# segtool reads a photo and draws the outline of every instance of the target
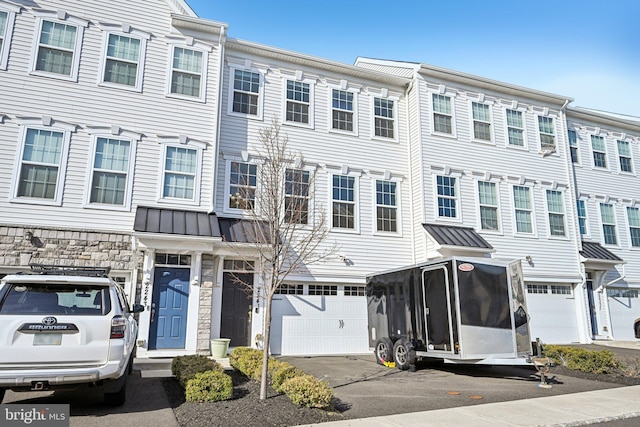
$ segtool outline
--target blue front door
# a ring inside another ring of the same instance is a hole
[[[190,270],[186,268],[156,267],[154,277],[149,344],[149,349],[181,349],[185,348],[189,287]]]

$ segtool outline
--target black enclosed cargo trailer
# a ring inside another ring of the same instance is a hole
[[[479,258],[450,257],[434,260],[421,264],[379,273],[368,277],[366,290],[368,307],[369,341],[374,350],[378,363],[385,364],[393,363],[402,370],[413,367],[417,358],[438,358],[450,363],[503,364],[531,364],[532,351],[523,277],[520,261]]]

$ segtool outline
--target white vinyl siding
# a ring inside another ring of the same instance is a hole
[[[607,160],[606,147],[605,142],[603,137],[594,135],[591,135],[591,141],[593,157],[593,166],[597,168],[607,168]]]
[[[531,191],[529,187],[519,186],[513,186],[513,196],[515,213],[516,231],[519,234],[533,234],[532,204],[531,201]]]
[[[230,112],[260,118],[262,117],[261,101],[262,89],[261,74],[254,72],[238,69],[231,69],[231,72],[233,84],[230,89]]]
[[[635,207],[627,207],[627,214],[629,229],[629,234],[630,238],[631,246],[635,248],[640,248],[640,209]]]
[[[480,228],[483,230],[499,231],[500,227],[498,215],[498,202],[496,188],[496,184],[491,182],[486,182],[480,181],[478,184],[478,197],[480,217]]]
[[[179,46],[173,46],[173,52],[171,60],[171,72],[169,94],[178,95],[189,98],[204,99],[205,66],[206,62],[204,52]]]
[[[286,122],[308,125],[311,123],[311,86],[309,83],[287,80],[286,85],[285,98],[286,96],[286,107],[285,118]]]
[[[617,240],[616,224],[615,215],[615,210],[613,204],[604,203],[600,203],[601,224],[602,222],[603,239],[604,243],[610,245],[617,245],[618,241]]]
[[[486,141],[492,141],[491,116],[490,106],[476,102],[472,102],[473,131],[474,138],[477,140]]]
[[[453,115],[451,97],[437,94],[432,94],[433,118],[433,128],[434,132],[453,135]]]
[[[331,129],[353,133],[355,129],[355,94],[349,91],[334,89],[332,89],[332,122]]]
[[[632,157],[631,144],[627,141],[618,140],[617,145],[619,160],[620,171],[622,172],[633,173],[633,161]]]
[[[374,133],[376,137],[394,139],[395,137],[394,101],[376,97],[374,99]]]
[[[524,136],[524,126],[523,115],[521,111],[507,109],[506,112],[508,135],[508,144],[512,146],[522,147],[525,145]]]
[[[377,232],[398,232],[398,213],[397,186],[396,182],[380,180],[376,180],[376,216]]]
[[[554,119],[552,117],[538,116],[538,124],[540,139],[541,146],[541,150],[556,150],[555,129]]]
[[[550,236],[566,236],[565,225],[565,214],[563,196],[563,192],[552,190],[546,190],[549,227]]]
[[[230,209],[252,210],[255,206],[255,200],[257,185],[257,166],[253,164],[233,161],[229,163],[228,196],[227,204]]]
[[[162,198],[169,199],[183,199],[193,201],[196,199],[196,189],[198,174],[198,150],[194,149],[180,147],[166,146],[165,151],[165,158],[163,176]]]
[[[354,176],[338,175],[332,175],[332,227],[335,229],[356,229],[357,223],[357,203],[356,180]]]
[[[436,176],[437,208],[437,216],[441,218],[458,218],[458,206],[457,208],[458,200],[456,182],[457,181],[455,177],[441,176]]]
[[[95,153],[91,178],[89,203],[124,206],[128,204],[129,200],[129,196],[128,192],[129,188],[130,163],[132,143],[128,140],[106,138],[97,136],[95,144]]]

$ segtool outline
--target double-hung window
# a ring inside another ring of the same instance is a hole
[[[259,102],[261,90],[261,76],[259,73],[237,69],[232,69],[233,75],[232,101],[231,106],[231,111],[235,113],[245,114],[251,116],[260,116]]]
[[[591,135],[592,148],[593,156],[594,167],[603,168],[607,168],[606,149],[605,141],[603,137],[594,135]]]
[[[5,70],[7,66],[9,50],[11,42],[15,19],[16,14],[20,12],[21,8],[12,4],[2,2],[0,5],[0,70]]]
[[[398,218],[397,187],[397,183],[392,181],[380,180],[376,180],[376,207],[377,231],[384,232],[398,232]]]
[[[127,26],[123,32],[109,31],[105,33],[103,52],[104,62],[100,82],[105,85],[134,90],[141,92],[147,40],[149,40],[150,35],[137,30],[133,30]]]
[[[508,144],[511,146],[515,146],[520,147],[524,146],[524,127],[523,116],[522,112],[517,110],[507,109],[506,114],[508,134]]]
[[[291,80],[286,80],[286,107],[285,118],[287,122],[309,125],[311,117],[311,85],[308,83]]]
[[[354,176],[340,175],[332,175],[332,228],[352,229],[356,229],[356,181]]]
[[[251,210],[255,208],[255,201],[257,185],[257,167],[255,164],[232,161],[230,162],[229,185],[229,195],[228,206],[232,209],[236,209]]]
[[[627,207],[627,214],[631,244],[631,246],[635,248],[640,247],[640,209],[636,207]]]
[[[473,130],[475,139],[485,141],[491,141],[491,114],[489,105],[476,102],[472,102]]]
[[[577,134],[575,130],[569,130],[568,133],[568,139],[570,151],[571,159],[573,163],[579,163],[578,148],[577,138]]]
[[[579,224],[579,228],[580,234],[584,236],[588,234],[588,228],[586,205],[584,200],[577,200],[577,212]]]
[[[498,211],[498,202],[496,190],[496,183],[491,182],[478,181],[478,197],[480,213],[480,224],[482,230],[491,230],[495,231],[499,230]]]
[[[374,100],[374,133],[376,137],[394,139],[395,135],[394,104],[393,100],[375,97]]]
[[[436,177],[438,217],[445,218],[458,218],[457,207],[457,198],[456,179],[455,177],[441,176]]]
[[[603,239],[605,244],[617,245],[617,240],[616,225],[614,205],[607,203],[600,203],[600,210],[603,233]]]
[[[197,149],[167,145],[165,148],[165,156],[163,176],[162,197],[165,199],[180,199],[192,201],[196,201],[197,187],[197,181],[199,165],[199,153]]]
[[[538,124],[541,146],[541,150],[556,150],[555,130],[554,119],[551,117],[542,116],[538,116]]]
[[[97,137],[95,144],[95,153],[91,178],[89,203],[119,206],[124,206],[128,203],[128,199],[130,174],[130,161],[132,149],[132,142],[128,140],[103,137]]]
[[[627,141],[622,140],[618,140],[617,143],[618,152],[620,168],[620,171],[623,172],[633,173],[633,164],[632,159],[631,144]]]
[[[551,190],[546,190],[548,217],[549,221],[550,233],[551,236],[566,236],[565,227],[565,212],[564,207],[563,194],[561,191]]]
[[[310,175],[309,171],[297,169],[286,169],[285,174],[285,220],[290,223],[304,224],[308,224],[309,216],[309,201],[310,195],[309,191],[310,179]]]
[[[337,130],[350,132],[354,132],[354,124],[355,120],[354,115],[355,94],[349,91],[334,89],[332,89],[332,129]]]
[[[169,94],[195,99],[204,100],[206,68],[206,55],[203,51],[191,49],[180,46],[173,46],[171,61],[171,72]]]
[[[532,206],[531,197],[531,191],[529,187],[521,186],[513,186],[513,196],[515,212],[516,232],[523,234],[533,234]]]
[[[453,117],[451,101],[451,97],[438,94],[432,94],[434,132],[435,132],[453,135]]]

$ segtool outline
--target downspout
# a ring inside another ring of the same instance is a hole
[[[221,30],[219,38],[218,79],[218,91],[216,103],[216,108],[217,120],[216,126],[217,126],[214,144],[212,172],[212,186],[213,184],[209,213],[215,213],[216,197],[218,183],[218,179],[217,175],[218,167],[220,143],[221,131],[221,116],[223,84],[224,66],[224,55],[226,39],[225,27],[221,27]]]
[[[411,244],[412,248],[411,255],[412,259],[410,264],[416,264],[416,232],[415,234],[416,225],[415,220],[416,214],[414,206],[414,194],[416,191],[414,185],[414,166],[412,160],[412,134],[410,122],[410,112],[411,114],[409,95],[415,86],[416,80],[414,72],[414,77],[405,90],[406,128],[408,133],[407,137],[408,141],[407,151],[409,168],[409,206],[411,225]],[[420,135],[420,119],[417,124],[418,130],[418,135]],[[418,103],[416,104],[419,105],[419,90],[416,94]],[[419,139],[419,144],[421,144],[420,137]]]

